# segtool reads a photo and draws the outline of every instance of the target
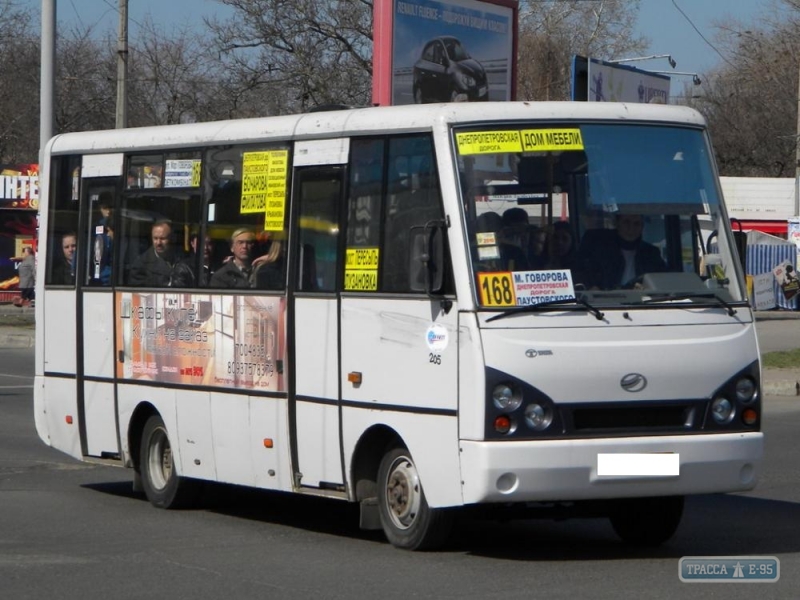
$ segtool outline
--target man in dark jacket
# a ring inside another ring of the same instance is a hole
[[[154,223],[151,229],[151,236],[152,246],[135,260],[131,267],[128,285],[144,287],[169,287],[173,267],[175,263],[175,255],[171,245],[172,228],[170,221],[161,220]]]
[[[207,287],[213,274],[212,265],[213,244],[210,238],[206,234],[202,250],[203,255],[199,273],[196,273],[198,257],[199,234],[194,233],[190,239],[190,243],[192,250],[190,254],[176,264],[172,272],[171,287]]]
[[[616,218],[616,227],[614,231],[604,230],[587,232],[580,249],[579,262],[582,266],[587,287],[608,290],[634,286],[637,278],[647,273],[663,272],[668,270],[658,248],[642,239],[644,220],[641,214],[619,214]],[[605,235],[590,237],[589,233]]]
[[[256,243],[256,234],[250,229],[242,228],[235,230],[231,237],[231,250],[233,254],[233,258],[229,260],[213,274],[210,283],[211,288],[252,288],[253,258],[253,250]]]

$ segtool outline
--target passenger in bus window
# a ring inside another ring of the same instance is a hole
[[[253,260],[252,265],[253,269],[252,280],[253,287],[260,289],[273,290],[281,290],[285,288],[285,274],[283,257],[284,257],[282,242],[273,238],[269,242],[268,249],[266,253]]]
[[[253,253],[256,242],[256,235],[252,229],[240,228],[233,232],[231,239],[231,249],[233,257],[214,273],[210,282],[210,287],[217,288],[252,288],[253,258]]]
[[[175,262],[175,254],[171,243],[172,227],[170,222],[166,220],[155,221],[151,228],[151,238],[152,246],[137,258],[131,267],[128,285],[146,287],[165,287],[169,286],[172,272]]]
[[[207,234],[203,244],[203,260],[198,277],[195,273],[197,265],[197,258],[199,239],[199,234],[193,233],[190,238],[190,243],[192,251],[189,255],[176,263],[171,276],[171,287],[207,287],[213,274],[212,257],[213,259],[213,242]]]
[[[567,221],[556,221],[549,229],[547,236],[547,262],[545,268],[553,270],[574,269],[576,261],[576,246],[572,229]]]
[[[61,242],[61,253],[53,266],[51,283],[58,285],[74,285],[75,281],[75,260],[77,244],[77,236],[74,232],[70,232],[63,235]]]
[[[637,278],[647,273],[667,271],[667,267],[658,248],[642,239],[645,218],[639,214],[617,214],[615,230],[588,230],[583,238],[580,250],[581,262],[584,266],[587,287],[605,289],[616,289],[635,286]]]
[[[98,205],[101,215],[94,228],[93,257],[89,275],[95,284],[110,285],[111,281],[113,248],[113,198],[110,192],[105,191],[100,194]]]

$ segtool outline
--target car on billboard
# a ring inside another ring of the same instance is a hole
[[[453,101],[479,101],[488,99],[488,87],[485,69],[478,61],[472,58],[458,39],[451,36],[442,36],[430,40],[424,46],[420,57],[413,67],[413,93],[415,103],[421,103]]]

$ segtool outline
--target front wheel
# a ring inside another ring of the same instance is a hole
[[[610,517],[611,524],[618,536],[624,541],[631,544],[642,546],[657,546],[665,542],[673,536],[679,525],[683,514],[684,502],[684,496],[660,497],[629,499],[618,501],[615,506]]]
[[[394,448],[384,456],[379,467],[378,480],[378,500],[380,519],[383,530],[390,543],[399,548],[414,550],[432,549],[441,545],[445,542],[452,528],[453,512],[443,509],[433,509],[428,506],[416,467],[407,448]]]
[[[161,508],[179,508],[193,504],[199,494],[199,482],[178,476],[172,454],[171,445],[165,425],[161,417],[153,414],[147,421],[144,427],[141,441],[140,454],[141,485],[149,501],[155,506]]]

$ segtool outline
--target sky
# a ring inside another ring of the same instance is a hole
[[[650,47],[643,56],[670,54],[677,63],[676,69],[671,69],[666,59],[630,62],[630,66],[652,70],[671,70],[690,73],[704,73],[720,63],[722,59],[703,38],[714,44],[716,32],[713,26],[715,22],[730,17],[747,22],[751,22],[768,11],[772,5],[771,0],[641,0],[637,32],[651,40]],[[139,23],[143,22],[148,15],[167,30],[185,25],[202,26],[202,17],[216,15],[226,17],[232,14],[230,9],[213,0],[129,0],[129,35],[133,40]],[[97,24],[98,31],[116,31],[118,20],[117,11],[120,0],[57,0],[57,18],[60,24],[79,23],[85,25]],[[41,0],[22,0],[22,2],[37,7],[41,5]],[[679,83],[684,76],[676,76],[672,83]]]

